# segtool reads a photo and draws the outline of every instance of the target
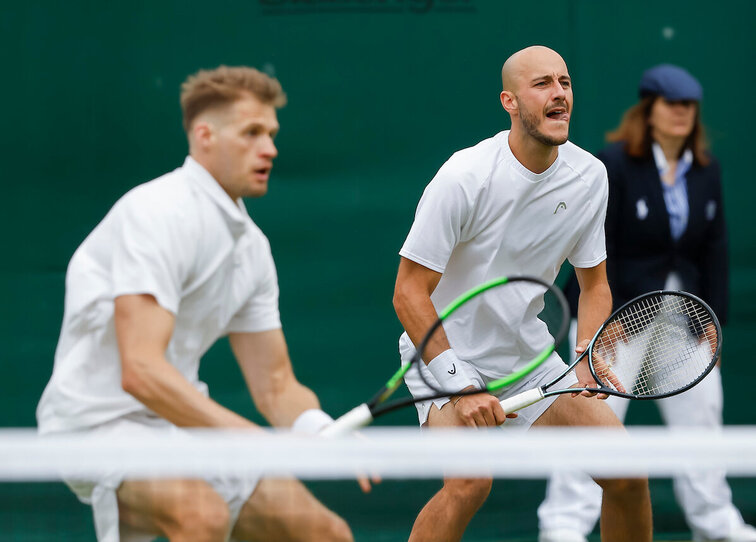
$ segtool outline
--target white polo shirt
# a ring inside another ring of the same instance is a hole
[[[431,298],[438,312],[462,293],[488,280],[507,275],[534,275],[550,283],[554,281],[564,260],[568,259],[573,266],[587,268],[599,265],[606,257],[604,226],[608,193],[607,173],[604,165],[589,153],[568,142],[561,146],[556,161],[543,173],[537,174],[528,170],[513,156],[508,143],[509,131],[504,131],[472,147],[455,153],[441,168],[426,188],[418,206],[414,222],[399,254],[443,275]],[[503,377],[520,368],[545,347],[551,339],[545,325],[536,318],[543,305],[543,298],[530,284],[514,283],[478,297],[460,309],[444,323],[444,329],[457,356],[469,362],[483,374],[493,378]],[[415,349],[405,332],[400,339],[400,350],[405,354]]]
[[[255,332],[280,328],[277,278],[268,240],[250,218],[241,199],[234,202],[206,170],[188,156],[183,166],[170,173],[135,188],[121,198],[75,252],[67,269],[64,320],[55,355],[54,371],[38,406],[37,417],[40,431],[45,433],[86,428],[129,414],[147,410],[145,406],[121,388],[121,368],[114,327],[114,298],[126,294],[152,294],[160,305],[175,315],[175,328],[166,352],[166,359],[196,388],[207,395],[207,386],[197,378],[200,358],[218,338],[232,332]]]

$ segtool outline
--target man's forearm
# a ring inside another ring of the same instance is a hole
[[[291,379],[276,389],[267,390],[263,397],[256,397],[256,405],[260,412],[273,427],[290,427],[300,414],[308,409],[320,409],[319,400],[313,391],[299,382],[295,379]]]
[[[155,413],[178,426],[187,427],[223,427],[252,428],[257,426],[250,421],[227,409],[203,394],[188,382],[179,371],[164,359],[150,359],[142,362],[131,360],[122,380],[123,388]]]
[[[469,362],[459,359],[452,349],[442,326],[438,326],[422,353],[422,358],[439,386],[443,389],[457,392],[463,390],[480,388],[480,384],[477,380],[477,375]],[[414,291],[407,295],[395,295],[394,304],[398,316],[414,345],[419,348],[428,330],[437,320],[436,310],[429,296],[421,291]]]
[[[430,297],[422,293],[414,292],[395,297],[394,304],[397,315],[401,323],[414,345],[418,346],[429,329],[434,323],[438,317]],[[423,359],[427,363],[446,350],[450,348],[449,342],[442,325],[434,333],[423,354]]]
[[[578,320],[577,341],[578,345],[583,340],[592,338],[598,329],[605,321],[611,313],[612,305],[612,301],[610,289],[607,283],[602,283],[581,291],[579,299],[578,310]]]

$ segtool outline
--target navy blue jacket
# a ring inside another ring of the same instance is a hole
[[[607,166],[609,185],[609,199],[605,226],[607,246],[607,271],[615,308],[636,296],[649,291],[663,289],[668,273],[676,270],[682,281],[684,290],[699,296],[711,305],[723,325],[727,318],[729,283],[728,248],[719,165],[714,158],[707,167],[694,163],[686,175],[689,206],[688,227],[676,242],[672,237],[659,174],[653,158],[632,158],[625,153],[623,143],[615,143],[598,153],[598,158]],[[577,297],[577,284],[573,277],[567,288],[575,309]]]

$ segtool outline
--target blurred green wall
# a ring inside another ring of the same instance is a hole
[[[0,391],[6,406],[0,414],[0,426],[32,426],[37,400],[49,376],[62,313],[65,269],[72,252],[120,195],[132,187],[180,165],[186,152],[178,102],[178,86],[189,73],[221,64],[258,66],[280,78],[290,102],[280,113],[279,155],[267,197],[247,203],[252,216],[270,238],[280,277],[282,318],[298,376],[321,396],[325,409],[336,415],[372,393],[397,365],[396,341],[401,329],[390,304],[397,256],[424,185],[451,153],[509,126],[498,100],[500,66],[509,53],[531,44],[549,45],[564,55],[574,80],[575,100],[571,140],[593,152],[601,147],[604,133],[617,124],[621,112],[635,100],[635,88],[643,68],[662,62],[680,63],[701,78],[705,91],[703,115],[716,153],[723,163],[733,269],[732,323],[725,331],[724,374],[726,387],[755,372],[747,344],[756,316],[756,243],[751,215],[756,190],[749,167],[752,90],[755,86],[753,22],[756,4],[746,0],[601,2],[589,0],[522,2],[487,0],[297,0],[80,2],[40,2],[5,5],[0,16],[2,193],[3,254],[0,283]],[[227,405],[256,418],[227,345],[222,342],[209,353],[202,370],[214,397]],[[725,405],[728,423],[753,423],[753,398],[730,395]],[[415,423],[410,410],[387,417],[384,424]],[[640,420],[653,420],[653,410],[640,410]]]

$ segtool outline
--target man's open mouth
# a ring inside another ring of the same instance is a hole
[[[569,115],[566,108],[558,107],[559,108],[554,108],[548,111],[546,114],[547,117],[553,120],[561,120],[565,121],[569,120]]]

